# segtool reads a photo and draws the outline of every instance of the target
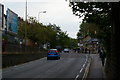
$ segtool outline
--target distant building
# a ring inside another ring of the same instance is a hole
[[[0,29],[1,31],[4,26],[4,5],[0,4]]]
[[[89,52],[91,53],[97,53],[97,49],[98,43],[99,40],[96,38],[92,38],[91,36],[87,35],[86,36],[80,39],[80,48],[81,46],[84,50],[84,53],[86,48],[87,48],[87,52],[91,51]]]
[[[92,38],[88,35],[86,35],[83,39],[84,42],[86,42],[90,40]]]

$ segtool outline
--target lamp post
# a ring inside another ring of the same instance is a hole
[[[39,22],[39,17],[40,13],[46,13],[46,11],[42,11],[38,12],[38,20]]]

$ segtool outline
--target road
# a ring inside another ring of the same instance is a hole
[[[79,78],[83,78],[82,77],[84,73],[84,70],[87,63],[87,55],[83,54],[73,53],[61,53],[61,59],[57,60],[47,60],[47,58],[46,57],[38,60],[33,61],[20,65],[4,69],[3,69],[2,73],[3,72],[2,74],[3,78],[72,78],[70,79],[75,80],[79,77]]]

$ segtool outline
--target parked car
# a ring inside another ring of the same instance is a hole
[[[65,48],[64,51],[65,52],[69,53],[70,50],[67,48]]]
[[[58,50],[56,49],[50,49],[47,54],[47,60],[51,58],[55,58],[60,59],[60,54]]]

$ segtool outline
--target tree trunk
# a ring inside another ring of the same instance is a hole
[[[119,79],[120,73],[120,55],[119,57],[120,51],[120,30],[119,32],[120,28],[120,2],[115,2],[117,3],[112,3],[112,29],[111,33],[112,31],[111,38],[111,52],[108,57],[108,61],[107,66],[109,66],[105,69],[107,69],[108,73],[106,73],[108,78],[114,78],[115,80],[119,80],[120,78]]]

